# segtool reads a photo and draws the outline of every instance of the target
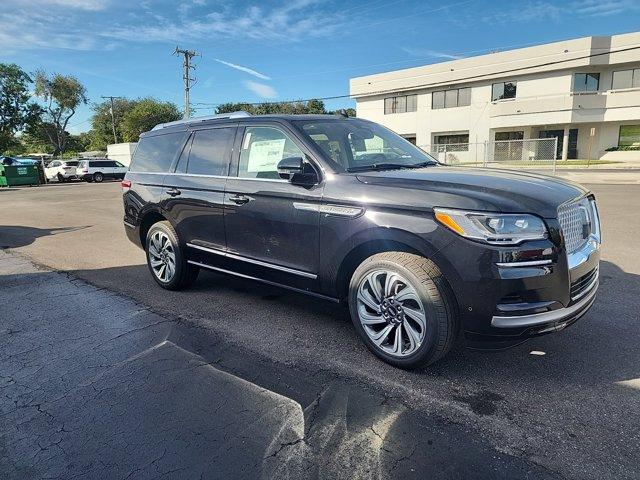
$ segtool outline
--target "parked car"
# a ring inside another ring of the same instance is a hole
[[[76,174],[79,179],[89,182],[94,182],[99,183],[106,179],[123,179],[127,171],[127,167],[117,161],[105,159],[84,159],[79,161],[76,170]]]
[[[79,162],[76,160],[53,160],[44,169],[47,181],[56,180],[60,182],[65,182],[77,177],[76,168]]]
[[[494,170],[444,166],[390,130],[363,119],[316,115],[292,116],[251,116],[241,112],[222,116],[163,124],[142,135],[129,172],[123,181],[124,223],[127,236],[146,251],[149,270],[156,283],[165,289],[176,290],[193,283],[202,268],[283,287],[337,302],[346,301],[358,335],[375,355],[394,366],[411,368],[429,364],[446,355],[460,331],[474,347],[501,348],[518,344],[530,337],[562,330],[583,315],[594,302],[597,288],[601,236],[594,194],[580,185],[540,175]]]

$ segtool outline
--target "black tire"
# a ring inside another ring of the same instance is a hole
[[[63,175],[59,173],[57,175],[58,182],[61,183],[65,182],[65,179]]]
[[[183,289],[193,284],[197,278],[199,271],[198,267],[188,263],[184,254],[184,250],[172,225],[167,221],[162,221],[154,224],[148,231],[145,243],[145,249],[148,268],[154,280],[163,288],[169,290],[178,290]],[[161,232],[168,237],[175,256],[175,273],[169,281],[164,281],[157,276],[151,264],[150,243],[153,236],[157,232]]]
[[[412,369],[427,366],[439,360],[449,352],[457,338],[459,321],[454,296],[444,277],[436,265],[428,259],[414,254],[403,252],[384,252],[372,256],[363,261],[355,271],[351,279],[348,298],[351,317],[358,334],[369,350],[382,360],[399,368]],[[404,277],[419,297],[425,311],[426,323],[425,338],[415,352],[405,357],[392,356],[385,352],[370,339],[359,319],[357,303],[358,288],[361,282],[367,275],[376,270],[388,270]]]
[[[92,180],[97,183],[101,183],[104,179],[104,177],[103,173],[99,172],[93,173]]]

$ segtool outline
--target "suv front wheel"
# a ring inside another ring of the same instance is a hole
[[[188,263],[175,231],[169,221],[162,221],[154,224],[149,230],[147,234],[145,248],[148,267],[155,281],[163,288],[170,290],[178,290],[189,286],[197,279],[199,268]]]
[[[443,357],[451,348],[456,337],[458,323],[453,295],[441,272],[433,262],[423,257],[405,252],[385,252],[368,257],[354,272],[349,286],[349,306],[352,319],[357,332],[368,348],[377,356],[388,363],[401,368],[415,368],[428,365]]]

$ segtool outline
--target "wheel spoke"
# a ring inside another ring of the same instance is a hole
[[[393,349],[393,353],[400,355],[402,354],[403,341],[401,325],[398,325],[395,330],[395,340]]]
[[[397,275],[392,273],[388,273],[385,278],[384,293],[385,296],[391,296],[395,295],[396,291],[394,287],[397,283],[401,282],[400,277]]]
[[[394,325],[390,324],[386,326],[379,332],[375,333],[376,334],[371,335],[371,339],[379,346],[381,347],[383,343],[388,339],[389,334],[394,327]]]
[[[160,254],[160,253],[155,246],[152,241],[149,246],[149,253],[155,258],[159,258]]]
[[[403,308],[405,315],[406,315],[418,323],[423,331],[425,330],[426,326],[426,319],[424,314],[422,311],[414,309],[410,307],[404,306]]]
[[[157,259],[151,258],[150,260],[151,266],[155,269],[164,263],[162,261]]]
[[[380,307],[378,302],[372,297],[370,292],[362,286],[358,289],[358,294],[357,299],[376,312],[380,312]]]
[[[373,293],[377,301],[380,302],[384,299],[384,293],[383,288],[381,284],[377,278],[383,273],[379,272],[374,272],[368,276],[368,282]]]
[[[373,325],[377,324],[386,323],[386,321],[381,314],[372,314],[367,311],[363,306],[359,306],[359,317],[362,324],[367,325]]]
[[[171,279],[173,277],[174,271],[174,267],[169,261],[166,266],[167,270],[167,280]]]
[[[405,286],[396,296],[396,301],[400,302],[404,302],[409,300],[413,300],[419,303],[419,299],[417,295],[411,287],[407,286]]]
[[[408,339],[410,343],[409,351],[413,351],[421,345],[421,341],[420,334],[415,330],[411,324],[405,321],[403,324],[403,326],[407,335]]]

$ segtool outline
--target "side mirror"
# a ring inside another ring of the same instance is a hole
[[[302,157],[288,157],[283,159],[278,163],[277,167],[278,173],[281,179],[292,180],[295,175],[303,172],[304,165],[304,161]]]
[[[319,182],[318,174],[312,164],[306,161],[301,157],[289,157],[283,159],[279,162],[277,167],[280,178],[283,179],[288,180],[291,184],[306,187],[311,187]]]

